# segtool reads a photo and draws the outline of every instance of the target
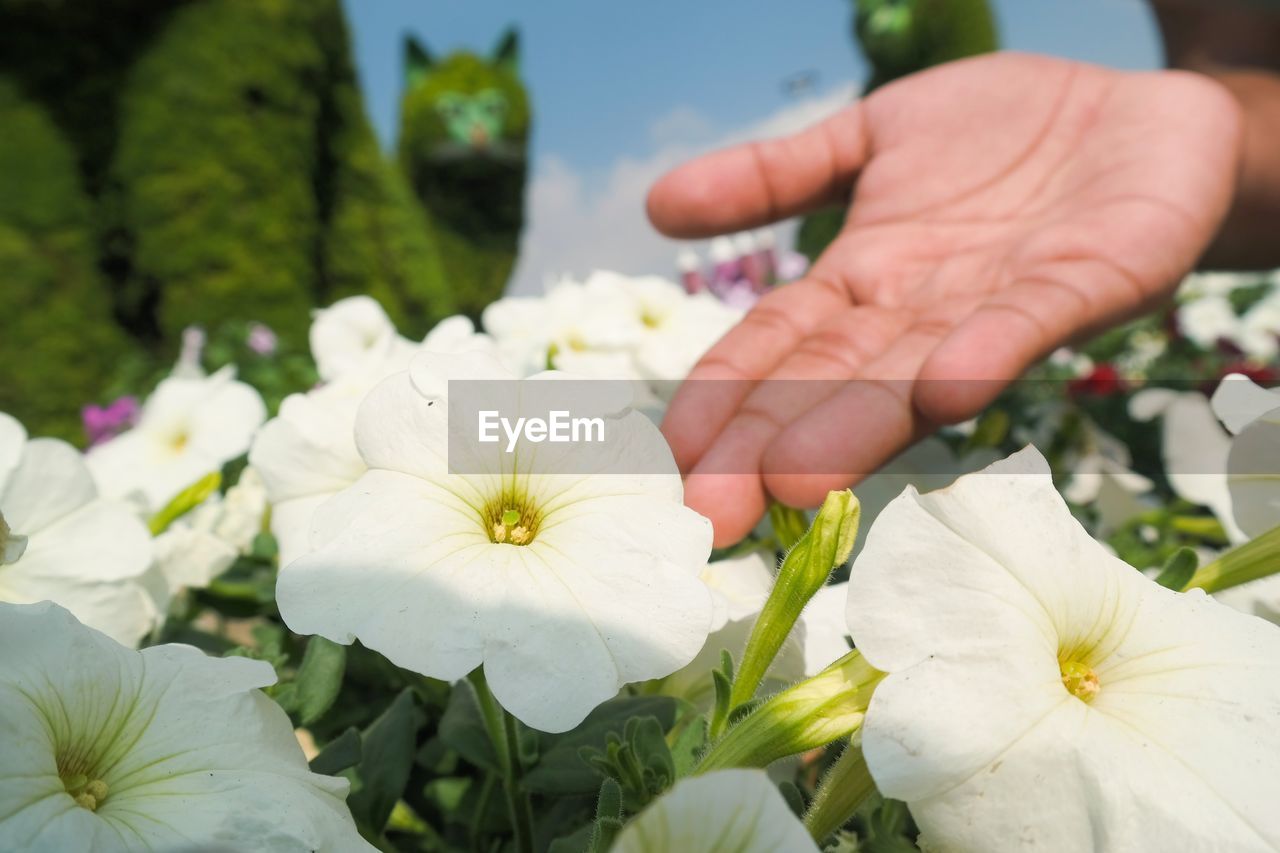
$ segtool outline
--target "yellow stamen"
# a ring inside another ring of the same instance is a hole
[[[1060,669],[1062,682],[1066,690],[1072,695],[1084,702],[1089,703],[1100,691],[1100,681],[1095,671],[1086,664],[1076,661],[1071,661],[1061,665]]]

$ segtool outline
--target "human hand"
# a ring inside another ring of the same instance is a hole
[[[1227,92],[1207,78],[1184,72],[1131,73],[1038,56],[1003,53],[953,63],[898,81],[794,137],[734,147],[685,164],[663,177],[651,191],[647,209],[656,228],[673,237],[696,238],[758,226],[852,197],[845,228],[803,280],[773,290],[701,360],[672,402],[663,426],[686,480],[686,502],[714,522],[716,546],[733,543],[749,532],[765,510],[768,494],[791,506],[817,505],[829,490],[849,485],[937,426],[973,417],[1031,364],[1063,344],[1131,318],[1165,300],[1214,236],[1232,200],[1241,143],[1240,108]]]

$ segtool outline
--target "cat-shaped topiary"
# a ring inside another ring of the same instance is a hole
[[[523,223],[530,113],[527,93],[518,73],[518,35],[508,29],[490,59],[468,52],[456,52],[438,61],[412,36],[405,41],[405,91],[402,99],[398,151],[403,170],[428,215],[453,303],[463,312],[476,318],[485,305],[501,296],[514,266]]]

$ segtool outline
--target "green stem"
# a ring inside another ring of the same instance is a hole
[[[467,677],[475,690],[484,724],[499,761],[511,824],[513,828],[515,848],[518,853],[533,853],[532,816],[530,804],[521,784],[522,769],[519,757],[518,735],[515,719],[500,706],[489,689],[482,669],[478,668]]]
[[[488,809],[489,802],[494,786],[495,778],[494,774],[486,772],[478,800],[469,828],[470,843],[473,850],[481,850],[479,840],[481,832],[480,826]]]
[[[503,781],[516,832],[516,848],[524,853],[531,853],[533,846],[533,823],[531,803],[522,783],[524,769],[519,754],[519,734],[515,718],[504,710],[503,714],[507,741],[510,751],[511,774]]]
[[[814,799],[804,817],[804,823],[810,834],[819,845],[829,836],[846,823],[875,788],[859,743],[851,742],[822,779],[815,794]]]
[[[1198,569],[1189,582],[1186,589],[1201,589],[1211,593],[1280,573],[1280,527],[1276,527],[1246,543],[1223,554],[1216,560]]]

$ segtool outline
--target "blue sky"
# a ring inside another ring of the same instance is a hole
[[[414,32],[436,55],[460,48],[490,51],[507,25],[515,22],[522,38],[521,64],[534,107],[532,218],[526,279],[562,271],[585,272],[584,265],[609,265],[640,273],[662,256],[632,251],[635,240],[658,249],[649,234],[623,234],[620,243],[601,243],[593,255],[571,252],[567,238],[547,217],[557,215],[564,230],[579,226],[564,215],[573,206],[604,202],[601,196],[623,190],[639,194],[637,173],[671,162],[671,152],[695,152],[753,127],[790,127],[768,119],[795,110],[801,100],[836,102],[865,72],[849,35],[849,0],[654,0],[625,2],[593,0],[345,0],[353,32],[358,68],[370,115],[386,147],[393,146],[401,82],[401,44],[404,32]],[[1160,62],[1159,44],[1148,10],[1141,0],[996,0],[1003,42],[1011,48],[1056,54],[1127,68],[1151,68]],[[800,73],[812,73],[815,90],[799,98],[784,93],[783,80]],[[613,230],[642,228],[642,220],[619,219]]]

